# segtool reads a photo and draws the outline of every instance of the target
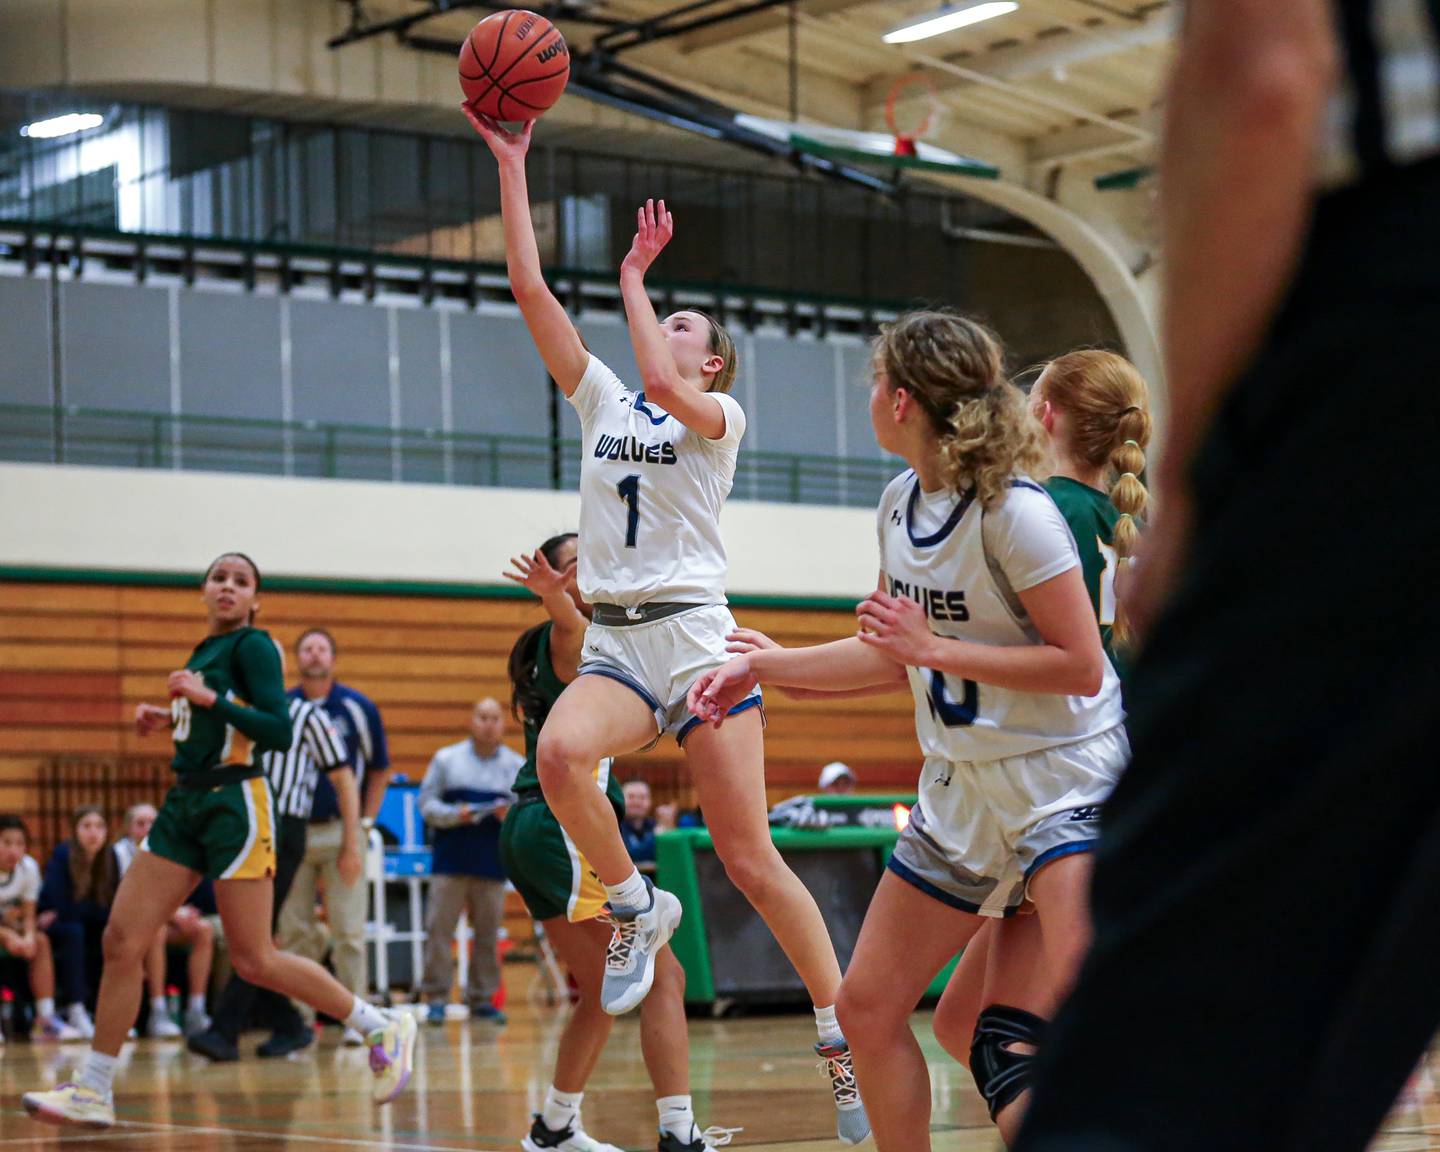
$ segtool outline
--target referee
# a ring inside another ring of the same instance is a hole
[[[1440,431],[1440,9],[1436,0],[1190,0],[1169,103],[1163,177],[1167,355],[1172,408],[1159,483],[1161,510],[1128,600],[1147,639],[1129,685],[1133,762],[1107,805],[1093,884],[1094,944],[1074,991],[1045,1038],[1020,1152],[1361,1152],[1440,1022],[1440,780],[1433,721],[1440,690],[1440,522],[1431,463]]]
[[[344,743],[320,703],[292,697],[288,700],[293,736],[289,751],[264,753],[261,760],[275,799],[274,810],[278,817],[272,932],[278,923],[279,912],[304,855],[307,827],[320,770],[324,770],[335,787],[348,837],[360,837],[358,785],[349,766]],[[222,992],[209,1029],[188,1037],[188,1049],[219,1063],[239,1060],[238,1039],[247,1026],[257,1002],[270,1006],[277,1019],[276,1035],[261,1047],[261,1055],[280,1056],[312,1044],[314,1031],[306,1027],[292,1003],[280,994],[258,988],[233,973]]]

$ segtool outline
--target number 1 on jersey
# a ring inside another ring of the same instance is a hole
[[[640,474],[631,474],[617,484],[617,491],[621,499],[625,501],[628,507],[625,547],[635,547],[639,522],[639,498]]]

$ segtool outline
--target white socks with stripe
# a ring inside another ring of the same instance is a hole
[[[547,1092],[541,1115],[542,1122],[550,1131],[562,1131],[577,1122],[584,1093],[561,1093],[552,1084]]]
[[[79,1084],[94,1091],[107,1100],[112,1096],[112,1085],[118,1063],[118,1056],[107,1056],[92,1049],[87,1052],[77,1079]]]
[[[843,1033],[838,1023],[835,1006],[831,1005],[826,1007],[815,1007],[814,1012],[818,1034],[822,1043],[828,1045],[837,1043],[843,1040]]]
[[[388,1022],[387,1018],[381,1010],[363,999],[356,997],[351,1013],[343,1022],[346,1026],[355,1030],[368,1039],[371,1033],[387,1026]]]
[[[701,1137],[694,1118],[691,1095],[657,1098],[656,1104],[659,1115],[659,1127],[662,1133],[668,1132],[683,1144],[692,1144]]]

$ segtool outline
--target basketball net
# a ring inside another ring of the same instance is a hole
[[[895,139],[893,153],[895,157],[912,158],[918,155],[918,141],[924,138],[933,125],[939,106],[939,99],[933,81],[923,73],[912,73],[901,78],[893,84],[887,97],[885,115],[887,125]]]

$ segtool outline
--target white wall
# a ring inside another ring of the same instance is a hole
[[[48,465],[0,464],[0,566],[173,573],[197,572],[216,555],[233,548],[252,555],[266,576],[499,585],[508,557],[534,548],[545,536],[577,527],[578,495],[567,493]],[[735,594],[859,598],[874,588],[878,564],[873,511],[737,501],[726,509],[722,522],[730,559],[730,591]]]

